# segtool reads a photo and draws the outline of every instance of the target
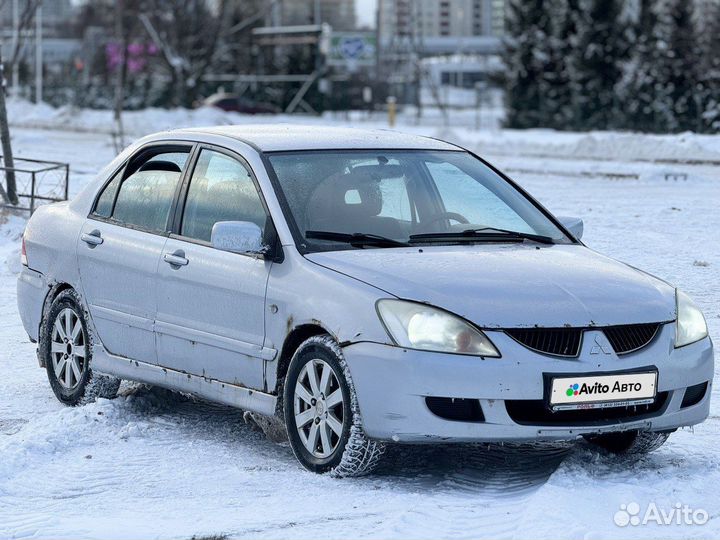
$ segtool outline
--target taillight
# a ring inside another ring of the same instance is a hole
[[[25,240],[24,236],[22,237],[21,252],[21,264],[27,267],[28,263],[26,251],[26,247]]]

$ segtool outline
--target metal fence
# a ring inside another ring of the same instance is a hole
[[[7,202],[0,202],[0,207],[28,211],[32,214],[37,207],[42,204],[67,200],[69,193],[69,163],[58,162],[15,157],[13,167],[0,166],[4,178],[8,171],[14,171],[17,189],[17,195],[20,201],[18,205],[14,205]]]

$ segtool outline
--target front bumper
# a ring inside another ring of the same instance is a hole
[[[595,331],[586,331],[582,349],[578,358],[564,359],[543,355],[529,350],[502,332],[486,332],[504,356],[500,360],[411,350],[374,343],[356,343],[343,348],[354,384],[365,431],[370,438],[403,442],[475,442],[573,439],[583,434],[627,430],[665,431],[700,423],[708,416],[714,369],[713,348],[710,338],[678,349],[673,348],[675,330],[674,323],[662,326],[654,340],[640,351],[619,357],[614,354],[591,354]],[[545,396],[545,374],[591,374],[595,372],[621,372],[644,369],[658,370],[658,405],[638,414],[616,415],[611,420],[583,411],[558,416],[546,410],[542,420],[517,419],[517,404],[537,405]],[[449,420],[431,412],[426,401],[427,397],[454,398],[477,401],[482,411],[482,421]],[[704,397],[694,404],[682,407],[686,388],[707,382]]]

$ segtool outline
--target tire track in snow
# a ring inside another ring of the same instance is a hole
[[[552,472],[569,452],[565,447],[529,445],[518,446],[484,445],[392,448],[383,471],[376,477],[346,481],[314,476],[298,469],[288,449],[272,445],[242,423],[241,412],[159,389],[136,386],[115,401],[103,401],[82,407],[60,409],[43,418],[30,420],[9,443],[16,447],[13,472],[0,466],[0,476],[5,478],[0,507],[0,536],[25,536],[72,529],[71,516],[63,517],[70,505],[96,515],[113,514],[113,494],[131,487],[133,493],[142,493],[142,504],[150,508],[168,496],[182,497],[177,484],[170,486],[174,494],[163,492],[169,468],[159,463],[166,456],[182,455],[198,466],[206,450],[215,455],[247,453],[252,463],[236,465],[241,475],[269,479],[267,492],[256,491],[257,497],[277,495],[272,483],[282,476],[302,482],[328,484],[336,490],[376,488],[381,498],[392,495],[389,506],[368,500],[347,512],[335,512],[329,517],[318,508],[295,508],[286,519],[254,519],[244,527],[233,527],[231,532],[240,536],[275,537],[279,534],[295,537],[331,537],[337,523],[356,530],[358,537],[396,535],[415,529],[419,522],[431,524],[423,529],[423,536],[512,536],[514,520],[508,519]],[[175,472],[189,487],[203,474],[181,464]],[[53,481],[38,485],[37,476],[27,469],[36,461],[42,462],[43,474]],[[223,462],[206,464],[211,471],[223,466]],[[406,497],[419,498],[417,505],[408,505]],[[102,447],[109,444],[111,452],[106,456]]]
[[[573,448],[568,444],[541,444],[509,445],[491,444],[432,447],[427,448],[417,447],[399,448],[396,456],[391,456],[386,466],[392,473],[394,483],[407,482],[431,496],[422,503],[385,522],[382,533],[388,535],[399,535],[420,521],[424,523],[422,538],[450,537],[455,538],[475,538],[480,537],[509,538],[514,535],[517,522],[512,516],[521,512],[526,503],[557,469]],[[442,500],[441,505],[429,501]]]

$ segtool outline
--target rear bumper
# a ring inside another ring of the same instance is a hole
[[[708,417],[714,367],[712,343],[709,338],[679,349],[673,349],[674,324],[667,324],[661,328],[653,342],[639,351],[625,356],[590,354],[592,335],[587,335],[580,356],[574,359],[560,359],[534,353],[500,332],[487,332],[504,357],[491,359],[417,351],[373,343],[358,343],[345,346],[344,353],[351,372],[366,433],[372,438],[405,442],[431,442],[516,441],[546,439],[573,439],[582,434],[636,429],[662,431],[699,423]],[[658,404],[647,411],[617,414],[617,409],[607,417],[595,411],[578,411],[562,417],[543,409],[542,415],[521,418],[517,411],[536,408],[544,398],[547,375],[604,372],[612,373],[645,369],[658,371]],[[428,396],[477,400],[482,411],[480,421],[449,420],[431,412],[426,401]],[[686,388],[707,382],[704,396],[692,405],[682,406]]]
[[[18,309],[24,328],[31,340],[38,341],[39,327],[42,316],[43,305],[49,289],[45,277],[41,273],[28,268],[24,267],[17,280],[17,299]]]

